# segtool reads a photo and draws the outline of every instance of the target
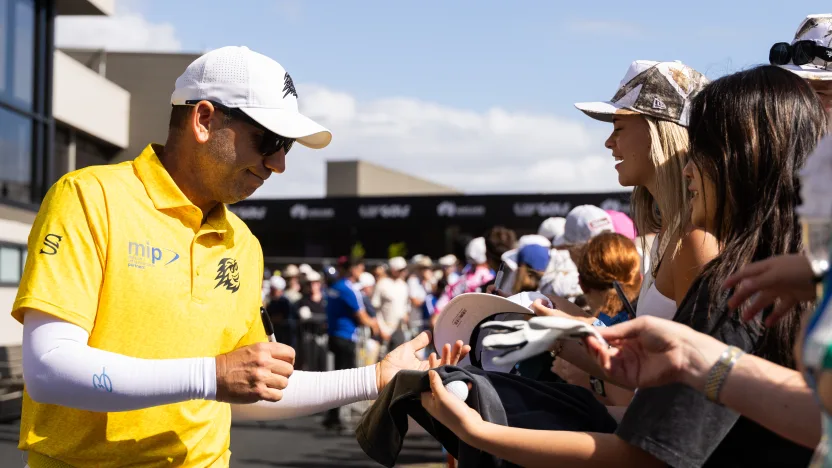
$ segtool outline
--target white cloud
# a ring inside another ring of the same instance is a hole
[[[642,36],[644,32],[644,28],[638,24],[622,21],[600,20],[577,20],[567,23],[570,31],[585,34],[602,34],[606,37],[610,35],[615,35],[631,37],[635,37]]]
[[[478,112],[402,97],[359,102],[351,95],[315,85],[299,86],[301,111],[333,131],[332,145],[323,150],[312,150],[296,145],[288,156],[286,173],[273,176],[254,196],[259,198],[278,197],[317,197],[325,195],[325,160],[365,160],[456,188],[468,193],[580,192],[620,190],[612,158],[603,146],[606,129],[593,125],[576,111],[575,120],[551,115],[514,112],[499,108]]]
[[[151,23],[134,8],[129,6],[121,6],[113,16],[59,16],[56,20],[56,43],[58,47],[73,48],[92,48],[116,51],[140,51],[173,52],[182,50],[182,44],[176,33],[174,26],[169,23]]]

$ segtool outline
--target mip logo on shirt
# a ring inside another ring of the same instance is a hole
[[[143,243],[133,242],[129,242],[128,249],[128,267],[140,269],[154,268],[157,264],[165,266],[170,264],[180,258],[179,254],[169,249],[153,246],[148,242]]]

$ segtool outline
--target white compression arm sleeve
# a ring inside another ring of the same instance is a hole
[[[38,402],[97,412],[113,412],[135,410],[196,399],[216,399],[216,366],[214,358],[191,358],[160,360],[139,359],[88,347],[89,334],[82,328],[42,312],[31,311],[25,314],[23,341],[23,367],[26,389],[32,399]]]
[[[257,421],[286,419],[314,414],[330,409],[361,401],[376,399],[378,395],[375,365],[365,367],[327,372],[312,372],[296,371],[290,376],[288,386],[283,392],[283,398],[277,402],[262,401],[252,404],[242,405],[232,404],[232,420],[236,422],[241,421]]]

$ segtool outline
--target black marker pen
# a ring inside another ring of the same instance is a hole
[[[260,310],[261,319],[269,342],[276,342],[276,339],[274,333],[273,325],[264,307],[261,307]]]

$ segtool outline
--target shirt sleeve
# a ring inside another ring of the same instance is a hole
[[[15,303],[12,309],[12,316],[22,324],[24,319],[22,309],[29,308],[39,310],[78,326],[91,333],[95,322],[101,285],[103,280],[103,266],[106,262],[108,226],[104,194],[97,180],[89,178],[81,179],[70,176],[61,179],[51,188],[44,200],[34,223],[28,241],[28,256]]]

